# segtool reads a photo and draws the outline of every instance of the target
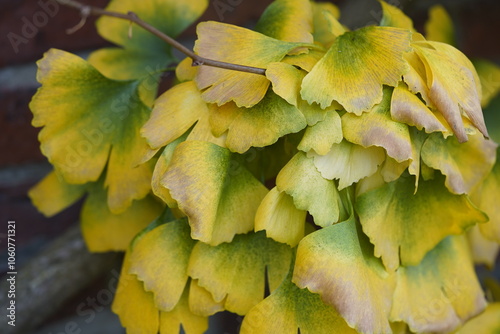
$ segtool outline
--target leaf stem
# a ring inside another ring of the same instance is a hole
[[[115,12],[105,10],[97,7],[86,5],[74,0],[55,0],[60,4],[80,10],[82,17],[82,21],[76,26],[78,27],[84,23],[87,17],[91,15],[114,17],[132,22],[161,39],[193,60],[193,66],[198,66],[203,65],[244,72],[265,75],[265,69],[213,60],[202,57],[198,55],[177,41],[146,22],[140,19],[137,14],[130,12],[126,14]]]

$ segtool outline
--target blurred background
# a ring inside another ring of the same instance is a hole
[[[46,159],[40,152],[37,138],[38,130],[31,126],[32,115],[27,105],[38,86],[36,79],[36,62],[48,48],[59,48],[85,57],[91,51],[110,44],[98,36],[94,26],[95,18],[90,18],[86,25],[70,36],[65,31],[80,22],[79,13],[72,9],[59,6],[55,11],[47,11],[44,6],[52,0],[0,0],[0,226],[6,226],[7,220],[16,220],[17,267],[22,267],[59,237],[74,241],[79,239],[72,231],[77,224],[81,202],[52,218],[45,218],[31,204],[26,194],[27,190],[46,175],[51,168]],[[49,334],[70,333],[123,333],[116,316],[109,311],[110,299],[101,291],[112,291],[108,284],[114,281],[119,270],[120,254],[92,255],[85,253],[85,245],[74,244],[73,251],[61,256],[71,260],[71,256],[85,256],[86,279],[76,279],[62,302],[47,306],[47,312],[33,323],[38,327],[23,333]],[[398,6],[414,20],[415,26],[421,33],[428,16],[428,9],[434,4],[442,4],[451,15],[456,28],[457,45],[468,57],[487,59],[500,65],[500,0],[400,0],[389,2]],[[252,27],[271,0],[210,0],[208,10],[199,21],[214,20],[248,27]],[[341,22],[352,29],[376,22],[381,18],[380,5],[374,0],[332,0],[342,11]],[[242,319],[221,314],[211,321],[211,333],[234,333]],[[0,228],[0,276],[7,272],[6,247],[6,227]],[[179,39],[191,48],[195,38],[194,24]],[[108,0],[80,0],[87,4],[102,7],[106,6]],[[486,279],[493,274],[484,267],[478,267],[481,276]],[[94,310],[94,316],[90,322],[90,311],[83,318],[77,310],[80,305],[80,311]],[[23,38],[12,44],[12,33]],[[6,323],[2,320],[0,326],[1,334]],[[500,106],[498,96],[493,105]],[[78,325],[67,327],[73,322]],[[496,276],[500,277],[498,266]]]

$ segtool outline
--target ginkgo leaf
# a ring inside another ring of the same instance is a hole
[[[500,244],[496,242],[490,240],[484,237],[479,227],[482,225],[489,224],[489,221],[488,223],[477,225],[473,227],[468,231],[467,235],[469,243],[471,256],[475,264],[486,265],[491,271],[495,266],[496,259],[500,252]]]
[[[364,232],[375,246],[375,256],[382,257],[385,267],[392,271],[396,269],[401,265],[418,265],[425,255],[447,236],[461,234],[469,227],[477,223],[482,223],[488,220],[487,216],[476,208],[465,195],[453,195],[445,188],[443,177],[437,177],[431,181],[423,181],[419,183],[417,191],[414,195],[415,183],[413,177],[403,177],[395,181],[363,194],[357,198],[355,206]]]
[[[296,48],[309,46],[308,44],[287,42],[277,40],[247,29],[218,22],[203,22],[198,25],[197,30],[198,37],[194,49],[196,53],[203,57],[224,62],[261,68],[266,68],[269,63],[280,61],[286,55]],[[205,66],[201,66],[198,70],[195,80],[199,89],[203,91],[202,97],[206,102],[222,105],[230,101],[234,101],[238,107],[252,107],[263,99],[269,86],[269,80],[264,76],[256,74]]]
[[[274,143],[281,137],[287,134],[298,132],[307,126],[306,120],[302,113],[294,106],[288,103],[270,90],[262,100],[261,102],[251,108],[240,108],[231,102],[219,107],[212,105],[210,112],[210,122],[214,135],[219,136],[227,130],[226,147],[234,152],[243,153],[251,147],[262,147],[270,145]]]
[[[281,62],[295,66],[308,72],[310,72],[316,63],[324,56],[325,52],[321,50],[317,49],[311,49],[308,53],[294,54],[285,56]]]
[[[314,41],[318,42],[325,46],[329,48],[337,36],[341,35],[346,29],[340,29],[341,24],[337,21],[340,16],[340,11],[334,4],[326,2],[311,2],[313,10],[313,23],[314,27],[313,31]],[[331,23],[336,22],[333,24]]]
[[[426,38],[431,41],[435,41],[449,44],[450,45],[456,45],[454,26],[451,18],[445,9],[442,5],[433,5],[429,10],[429,18],[426,23],[424,28],[426,32]]]
[[[146,142],[139,134],[139,130],[149,116],[150,110],[139,99],[137,90],[138,82],[132,81],[114,81],[106,78],[81,58],[63,51],[51,49],[38,64],[39,68],[37,78],[42,85],[29,105],[34,115],[33,126],[43,127],[39,135],[42,151],[66,182],[80,184],[97,180],[107,164],[105,184],[108,188],[108,206],[113,213],[120,213],[127,209],[133,200],[145,197],[150,190],[151,168],[149,164],[136,165],[149,150]],[[60,101],[54,105],[54,100]]]
[[[485,179],[495,163],[497,145],[490,140],[484,139],[481,134],[473,135],[469,135],[469,141],[465,143],[459,143],[456,137],[450,137],[445,139],[438,133],[430,135],[424,143],[422,148],[421,155],[423,162],[428,166],[439,171],[446,176],[446,186],[450,192],[457,194],[469,194]]]
[[[391,100],[390,111],[392,119],[398,122],[404,123],[416,127],[420,130],[424,130],[428,133],[435,132],[441,132],[446,136],[451,135],[451,134],[435,113],[430,110],[419,98],[402,85],[400,85],[394,89]]]
[[[343,189],[358,181],[375,173],[379,165],[381,165],[385,158],[385,154],[383,149],[378,147],[371,147],[365,148],[343,140],[338,144],[333,144],[329,152],[325,155],[319,155],[313,152],[308,152],[308,157],[313,157],[315,166],[324,178],[329,180],[338,179],[339,183],[338,190]]]
[[[257,208],[267,192],[266,188],[255,178],[229,150],[207,142],[195,141],[186,141],[179,144],[175,150],[169,167],[162,180],[161,184],[170,190],[171,197],[177,201],[179,209],[187,215],[192,230],[191,234],[192,238],[214,245],[232,240],[235,234],[251,231],[254,226],[254,219]]]
[[[306,211],[297,209],[291,196],[284,192],[280,192],[275,186],[263,199],[257,211],[255,219],[255,231],[265,230],[266,236],[278,242],[285,243],[294,248],[304,236],[305,227]]]
[[[496,302],[488,305],[483,313],[474,318],[469,321],[461,328],[457,332],[457,334],[475,334],[479,333],[484,334],[496,334],[500,332],[500,302]]]
[[[420,264],[415,266],[401,267],[397,270],[396,288],[394,294],[391,316],[391,321],[405,321],[413,332],[423,333],[434,332],[449,332],[483,310],[486,304],[483,292],[476,276],[465,239],[460,235],[459,237],[448,237],[427,254]]]
[[[113,214],[106,204],[106,192],[102,187],[102,183],[98,183],[90,189],[89,194],[84,203],[81,213],[81,224],[82,234],[89,250],[94,252],[121,251],[127,249],[130,242],[136,234],[151,223],[162,212],[163,208],[159,201],[150,196],[134,202],[123,212],[119,214]]]
[[[397,161],[401,162],[412,159],[411,141],[409,132],[408,125],[393,121],[391,117],[391,102],[392,88],[384,87],[383,100],[375,106],[367,113],[360,116],[351,113],[347,113],[342,116],[342,125],[343,135],[346,140],[352,143],[367,147],[375,146],[384,148],[388,155]]]
[[[323,178],[315,166],[312,158],[308,158],[305,153],[299,151],[280,172],[276,179],[276,184],[279,191],[284,192],[292,197],[294,205],[299,209],[308,211],[314,217],[314,223],[320,226],[325,227],[339,221],[340,207],[341,203],[338,191],[334,182]]]
[[[383,16],[380,22],[380,26],[387,26],[406,29],[413,32],[415,31],[414,29],[412,20],[407,16],[403,12],[401,9],[391,4],[390,4],[383,0],[378,0],[382,7]]]
[[[250,309],[264,299],[266,272],[270,290],[274,291],[281,283],[286,276],[291,263],[292,253],[291,248],[266,237],[264,232],[258,232],[244,235],[237,235],[231,243],[224,243],[217,246],[211,246],[201,242],[197,243],[193,249],[187,273],[193,278],[198,280],[198,284],[210,292],[216,302],[224,301],[224,309],[242,315],[247,313]]]
[[[429,88],[427,85],[427,79],[426,68],[423,62],[415,51],[404,53],[404,57],[407,62],[409,66],[409,71],[405,74],[403,76],[404,81],[408,86],[409,91],[416,95],[416,94],[420,94],[426,105],[430,108],[434,110],[436,109],[433,102],[429,96]]]
[[[476,60],[472,62],[477,72],[481,83],[482,91],[481,105],[484,109],[491,101],[494,98],[499,94],[500,90],[500,67],[494,63],[486,60]]]
[[[323,58],[319,61],[305,78],[302,84],[301,94],[303,98],[310,103],[317,102],[324,108],[330,106],[333,100],[338,102],[349,112],[359,115],[364,111],[368,110],[382,100],[382,85],[396,86],[401,77],[408,69],[406,62],[403,57],[404,53],[410,50],[410,41],[411,33],[407,30],[397,28],[369,26],[352,32],[347,32],[337,38]]]
[[[190,285],[187,284],[179,301],[171,311],[167,312],[160,312],[160,327],[159,334],[175,334],[180,333],[182,328],[186,334],[204,334],[208,328],[208,317],[198,315],[191,312],[189,305]]]
[[[151,148],[157,149],[168,144],[182,135],[204,114],[208,114],[208,108],[205,102],[201,99],[201,95],[193,81],[187,81],[173,87],[159,97],[156,101],[150,117],[141,129],[141,133],[146,139]]]
[[[481,89],[479,80],[474,68],[470,62],[461,52],[449,45],[437,42],[416,42],[413,46],[426,68],[427,85],[429,88],[429,97],[443,115],[460,142],[467,142],[467,136],[465,132],[462,117],[462,109],[474,125],[484,136],[488,136],[480,104]]]
[[[319,122],[312,126],[307,127],[303,137],[297,148],[305,152],[313,151],[320,155],[324,155],[329,152],[333,144],[339,144],[343,138],[341,119],[338,113],[334,110],[326,110],[326,116],[324,120]]]
[[[107,40],[121,47],[101,49],[91,54],[88,61],[109,78],[124,80],[143,78],[150,76],[148,85],[156,94],[159,72],[175,60],[171,50],[171,46],[146,30],[136,26],[131,26],[129,22],[106,16],[102,16],[97,22],[98,33]],[[178,35],[202,14],[208,6],[208,0],[190,0],[184,1],[166,0],[162,1],[146,0],[138,2],[133,0],[112,0],[105,9],[122,13],[133,12],[160,31],[174,38]],[[132,29],[132,36],[128,37],[130,29]]]
[[[266,76],[271,82],[273,92],[282,98],[292,105],[297,106],[300,98],[300,89],[301,83],[306,73],[306,72],[286,63],[278,62],[269,64],[266,70]]]
[[[216,302],[212,297],[211,293],[204,288],[199,286],[198,281],[194,279],[191,279],[189,294],[189,308],[192,313],[203,316],[210,316],[216,313],[224,310],[224,301]]]
[[[255,27],[255,31],[259,32],[275,39],[288,42],[294,42],[313,43],[312,29],[313,31],[312,8],[310,0],[276,0],[269,5],[261,16]]]
[[[373,248],[356,223],[354,216],[351,212],[351,217],[346,221],[316,231],[303,238],[298,247],[295,267],[292,280],[300,288],[308,288],[311,292],[319,294],[325,303],[334,307],[351,327],[362,333],[390,333],[389,314],[391,308],[394,285],[393,275],[389,275],[384,269],[381,261],[373,256]]]
[[[127,252],[123,261],[119,282],[113,302],[112,307],[112,311],[118,315],[122,326],[127,329],[127,333],[140,334],[157,334],[160,326],[160,314],[154,303],[153,293],[145,291],[142,282],[138,280],[136,276],[129,273],[130,263],[130,254]]]
[[[252,308],[245,317],[240,330],[240,334],[248,334],[259,333],[263,334],[282,333],[298,333],[298,328],[302,334],[316,334],[320,333],[339,334],[354,334],[358,332],[348,326],[343,318],[337,313],[333,307],[324,303],[318,294],[314,294],[306,289],[299,289],[291,280],[291,274],[281,284],[272,294]]]
[[[192,248],[194,247],[195,241],[190,238],[190,229],[185,219],[181,219],[169,223],[163,224],[142,235],[140,239],[135,242],[130,257],[130,267],[129,272],[136,275],[144,284],[144,290],[153,292],[155,303],[158,309],[165,312],[172,311],[179,301],[188,281],[187,268]]]
[[[482,234],[487,239],[496,242],[500,245],[500,207],[498,201],[500,197],[500,150],[497,150],[497,159],[493,168],[481,185],[471,194],[471,199],[474,204],[488,215],[489,219],[489,222],[480,225],[479,228]]]
[[[50,217],[60,212],[70,206],[83,196],[87,188],[86,184],[81,185],[69,184],[59,177],[55,171],[51,171],[48,175],[29,190],[28,194],[34,206],[47,217]]]

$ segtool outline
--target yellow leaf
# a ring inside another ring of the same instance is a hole
[[[285,243],[294,248],[304,236],[306,211],[297,209],[294,203],[293,198],[284,192],[280,192],[275,186],[263,199],[257,211],[255,221],[255,231],[260,231],[265,230],[266,236],[278,242]]]
[[[202,316],[210,316],[216,313],[224,310],[224,302],[216,302],[209,291],[199,285],[197,280],[191,278],[191,283],[189,293],[189,308],[192,313]]]
[[[429,18],[426,23],[424,28],[426,32],[426,38],[431,41],[435,41],[445,43],[452,45],[456,45],[454,27],[453,23],[450,16],[442,5],[435,5],[430,8],[429,13]]]
[[[411,265],[418,265],[425,255],[447,236],[461,234],[469,227],[477,223],[487,222],[487,216],[476,208],[465,195],[460,196],[449,193],[444,184],[443,176],[430,181],[421,181],[417,191],[414,195],[414,177],[400,177],[399,179],[383,186],[360,195],[356,201],[356,211],[359,216],[364,231],[375,247],[375,256],[382,257],[385,267],[392,271],[398,268],[400,264],[404,266]]]
[[[313,216],[315,224],[324,227],[328,226],[339,221],[341,203],[337,187],[333,181],[324,179],[316,168],[312,158],[308,158],[305,153],[299,152],[294,156],[280,172],[276,179],[276,184],[279,191],[284,192],[292,197],[295,207],[301,210],[307,210]],[[277,242],[279,240],[273,237]]]
[[[43,213],[46,217],[50,217],[60,212],[70,206],[85,194],[87,185],[74,185],[66,183],[61,177],[59,177],[55,171],[51,171],[47,176],[29,190],[28,195],[33,203],[39,211]]]
[[[324,155],[329,152],[333,144],[339,144],[343,138],[341,119],[338,113],[334,110],[325,110],[326,115],[325,119],[312,126],[307,127],[303,137],[297,148],[305,152],[313,151],[319,155]]]
[[[334,4],[326,2],[312,2],[314,30],[313,29],[314,40],[329,48],[337,36],[341,35],[345,30],[337,21],[340,16],[340,11]]]
[[[210,292],[216,302],[224,301],[224,309],[242,315],[247,313],[252,307],[264,299],[266,272],[270,290],[274,291],[281,283],[286,276],[291,263],[292,255],[291,249],[287,246],[266,238],[264,232],[259,232],[242,235],[237,235],[231,243],[223,243],[215,247],[199,242],[194,247],[188,269],[188,274],[193,278],[198,280],[198,284]]]
[[[481,83],[482,90],[482,94],[481,105],[484,109],[491,101],[494,98],[499,94],[500,90],[500,67],[494,63],[486,60],[477,60],[473,62]]]
[[[203,22],[198,25],[197,29],[198,37],[194,49],[196,53],[205,58],[237,64],[262,68],[266,68],[268,64],[279,61],[295,48],[307,46],[307,44],[280,41],[247,29],[217,22]],[[199,89],[203,91],[202,96],[205,101],[222,105],[230,101],[234,101],[238,107],[251,107],[258,103],[266,94],[269,84],[268,78],[261,75],[217,68],[202,65],[198,70],[195,80]]]
[[[380,26],[387,26],[406,29],[413,32],[415,31],[414,29],[412,20],[407,16],[403,13],[401,9],[388,3],[383,0],[378,0],[382,7],[383,12],[383,16],[380,23]]]
[[[89,192],[88,196],[84,203],[81,213],[81,227],[83,236],[89,250],[94,252],[121,251],[126,249],[135,235],[155,219],[160,214],[163,209],[162,205],[154,198],[150,196],[137,201],[133,201],[130,207],[120,214],[113,214],[106,204],[106,193],[101,184],[96,184]]]
[[[360,115],[363,111],[367,111],[382,100],[382,89],[383,85],[397,86],[401,76],[407,72],[408,66],[403,57],[404,53],[410,50],[410,41],[411,33],[406,30],[395,28],[370,26],[351,32],[347,32],[337,38],[323,58],[316,64],[312,70],[303,80],[301,93],[302,97],[310,103],[317,102],[324,108],[330,106],[334,100],[340,103],[346,111]]]
[[[297,107],[300,96],[300,86],[303,79],[306,74],[303,70],[298,69],[289,64],[277,62],[269,64],[269,65],[266,71],[266,77],[272,82],[272,90],[279,96],[288,102],[288,103]]]
[[[483,292],[479,283],[468,251],[468,247],[464,238],[460,236],[447,238],[427,254],[420,264],[415,266],[400,267],[397,272],[396,288],[394,294],[391,316],[391,321],[404,321],[408,323],[411,330],[418,333],[441,332],[450,332],[460,325],[483,310],[486,304]]]
[[[179,144],[175,150],[169,167],[162,179],[161,184],[169,190],[172,197],[178,204],[179,209],[187,215],[192,230],[191,234],[192,238],[214,245],[224,242],[230,242],[235,234],[247,232],[253,230],[255,213],[267,190],[243,165],[236,155],[232,154],[229,150],[210,143],[198,141],[187,141]]]
[[[489,240],[483,236],[480,230],[480,226],[485,225],[490,223],[490,222],[482,224],[473,227],[469,230],[467,235],[470,247],[471,256],[475,264],[485,264],[491,271],[495,266],[496,259],[500,252],[500,244],[496,242]]]
[[[213,135],[217,136],[221,135],[227,130],[226,146],[233,152],[244,153],[251,147],[262,147],[270,145],[274,143],[281,137],[287,134],[298,132],[307,126],[306,120],[302,113],[295,106],[291,105],[270,90],[261,102],[251,108],[239,108],[233,103],[228,103],[219,107],[213,104],[210,113],[210,123],[212,126]]]
[[[325,155],[319,155],[313,152],[308,152],[308,157],[313,157],[315,166],[324,178],[329,180],[338,179],[339,183],[338,189],[341,190],[360,180],[373,174],[377,171],[377,167],[382,164],[385,158],[384,149],[377,147],[373,147],[365,148],[343,140],[340,144],[333,144],[329,152]]]
[[[421,156],[424,163],[430,167],[441,171],[446,177],[446,186],[450,192],[457,194],[471,194],[474,189],[488,176],[495,163],[497,145],[490,140],[486,140],[479,134],[473,136],[469,136],[469,141],[465,143],[459,143],[456,137],[450,137],[445,139],[438,133],[430,135],[424,143],[422,147]]]
[[[500,329],[500,302],[496,302],[488,305],[484,313],[481,314],[467,322],[462,328],[457,331],[457,334],[475,334],[479,333],[484,334],[495,334],[499,333]]]

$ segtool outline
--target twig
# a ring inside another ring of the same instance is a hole
[[[72,0],[55,0],[60,4],[75,8],[81,11],[82,20],[75,28],[70,29],[73,31],[85,22],[85,18],[90,15],[105,16],[113,17],[126,20],[132,22],[161,39],[193,60],[193,66],[203,65],[238,71],[252,73],[261,75],[265,75],[265,69],[254,67],[223,62],[204,58],[196,54],[177,41],[146,22],[141,20],[135,13],[131,12],[124,14],[105,10],[100,8],[82,4],[82,3]]]

